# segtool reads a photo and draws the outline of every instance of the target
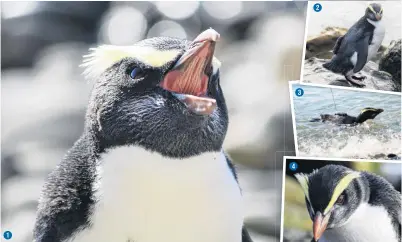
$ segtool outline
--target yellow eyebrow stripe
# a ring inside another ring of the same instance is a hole
[[[334,205],[336,201],[338,198],[342,193],[349,185],[354,179],[360,177],[360,173],[358,172],[351,172],[345,176],[340,180],[338,184],[335,188],[332,196],[330,201],[328,205],[324,211],[324,215],[327,214]]]
[[[374,111],[375,113],[376,109],[372,108],[365,108],[361,110],[361,113],[368,111]]]
[[[295,174],[295,176],[297,180],[301,186],[304,193],[308,201],[311,203],[309,196],[309,188],[308,177],[307,175],[302,173],[297,173],[299,174]]]
[[[108,68],[119,61],[123,59],[128,57],[135,58],[140,61],[150,66],[156,67],[160,67],[173,60],[176,56],[180,54],[180,50],[171,50],[161,51],[150,47],[136,46],[120,46],[105,45],[90,49],[90,53],[88,55],[84,56],[84,60],[81,66],[87,68],[83,73],[90,77],[95,77],[100,74]]]
[[[373,5],[369,5],[368,7],[370,10],[371,11],[374,13],[376,13],[372,6]]]

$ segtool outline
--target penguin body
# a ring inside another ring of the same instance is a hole
[[[224,241],[241,241],[241,233],[243,218],[240,189],[224,155],[222,152],[212,152],[185,159],[177,159],[167,158],[139,147],[127,147],[115,148],[100,156],[96,168],[94,200],[98,201],[87,211],[89,218],[87,223],[92,225],[86,229],[78,230],[67,241],[77,242],[100,241],[144,241],[148,242],[171,241],[192,241],[196,242],[211,241],[217,242]],[[240,231],[235,234],[231,231]]]
[[[88,108],[84,133],[67,154],[60,164],[49,176],[40,198],[34,232],[35,242],[201,242],[252,242],[243,224],[243,209],[241,195],[234,166],[222,150],[222,144],[228,127],[228,116],[224,98],[219,83],[219,63],[213,56],[214,46],[220,35],[211,29],[201,33],[193,42],[165,37],[148,39],[129,47],[98,47],[88,58],[86,74],[96,80]]]
[[[356,211],[345,226],[335,229],[328,229],[317,242],[335,242],[339,241],[346,242],[360,242],[358,241],[371,242],[384,241],[395,242],[399,241],[394,228],[392,224],[392,220],[383,207],[370,205],[371,204],[362,204]],[[367,223],[367,221],[372,221],[371,223]],[[371,231],[377,231],[374,233]]]
[[[400,241],[401,237],[401,194],[386,180],[380,176],[367,172],[357,172],[343,166],[337,165],[327,165],[309,174],[296,174],[297,179],[301,185],[305,194],[307,209],[313,222],[313,228],[314,240],[320,242],[358,242],[362,241],[367,242],[385,241],[394,242]]]
[[[375,56],[380,47],[385,35],[385,28],[381,21],[383,11],[381,5],[377,4],[370,4],[366,11],[365,15],[358,20],[347,32],[344,36],[339,37],[333,49],[333,53],[334,55],[330,61],[323,64],[323,67],[335,73],[341,74],[345,76],[346,80],[355,85],[362,87],[365,84],[353,80],[361,80],[366,77],[356,77],[355,74],[362,70],[366,63]]]
[[[310,120],[310,122],[327,122],[342,125],[340,124],[356,125],[364,122],[368,120],[369,119],[374,119],[376,116],[384,111],[383,109],[369,108],[363,108],[358,116],[351,116],[346,113],[335,113],[334,115],[328,114],[322,114],[321,113],[320,118],[315,118]]]

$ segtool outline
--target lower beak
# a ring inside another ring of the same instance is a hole
[[[377,20],[381,20],[382,16],[383,15],[377,14],[375,15]]]
[[[318,211],[315,215],[313,225],[313,232],[314,240],[317,241],[322,235],[326,229],[328,224],[328,222],[330,215],[331,214],[323,215],[319,212]]]
[[[164,80],[160,83],[161,87],[176,94],[183,103],[190,109],[196,113],[201,114],[209,114],[213,112],[216,107],[216,100],[211,98],[206,97],[208,86],[209,76],[212,71],[212,59],[214,55],[216,41],[219,39],[219,35],[214,29],[208,29],[196,37],[192,44],[192,47],[185,52],[170,71],[165,75]]]

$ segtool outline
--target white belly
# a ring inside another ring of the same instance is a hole
[[[90,219],[93,226],[89,229],[84,229],[68,242],[125,242],[129,239],[134,242],[241,242],[241,231],[243,223],[243,215],[241,195],[240,190],[228,167],[223,153],[207,153],[199,156],[181,160],[166,158],[138,147],[126,147],[114,149],[102,157],[102,163],[99,167],[98,173],[101,178],[98,180],[96,196],[100,201],[96,206]]]
[[[339,228],[329,229],[325,232],[322,237],[319,241],[322,242],[377,242],[381,241],[392,242],[398,242],[395,232],[391,224],[391,220],[385,209],[381,207],[375,207],[365,204],[360,206],[352,217],[343,227]]]
[[[385,35],[385,28],[382,22],[381,21],[375,22],[371,22],[373,21],[369,22],[375,26],[375,28],[371,44],[369,45],[368,54],[368,60],[369,60],[373,59],[376,55],[378,51],[379,47],[380,48]]]

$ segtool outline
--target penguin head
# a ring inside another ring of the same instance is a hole
[[[381,20],[383,15],[383,9],[381,5],[377,3],[371,3],[366,9],[365,14],[366,18],[376,22]]]
[[[137,145],[169,157],[186,157],[210,151],[217,151],[221,149],[228,125],[228,117],[226,105],[220,85],[219,61],[213,56],[216,42],[219,38],[219,34],[211,28],[198,35],[194,41],[190,41],[167,37],[159,37],[146,39],[128,47],[108,46],[102,46],[91,50],[90,54],[84,57],[83,65],[86,69],[84,74],[95,81],[87,113],[86,126],[91,132],[95,133],[102,149],[125,145]]]
[[[348,220],[361,203],[365,202],[367,198],[366,194],[365,181],[361,178],[360,173],[340,165],[327,165],[309,174],[298,173],[295,176],[302,188],[305,195],[306,206],[313,224],[313,234],[316,242],[321,237],[325,230],[342,226],[348,222]]]
[[[374,119],[376,116],[384,111],[385,110],[381,109],[372,108],[369,107],[367,108],[362,109],[360,113],[357,118],[357,122],[360,123],[364,122],[369,119]]]

